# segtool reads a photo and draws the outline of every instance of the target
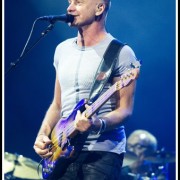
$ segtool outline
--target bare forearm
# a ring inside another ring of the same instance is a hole
[[[47,111],[43,121],[40,129],[38,133],[38,135],[43,134],[47,135],[48,136],[51,132],[53,128],[56,124],[60,118],[60,108],[52,103]]]
[[[106,130],[110,130],[115,128],[121,125],[122,125],[123,122],[132,115],[134,104],[134,96],[136,84],[136,81],[132,81],[127,87],[125,87],[122,89],[116,94],[118,96],[116,96],[118,100],[116,105],[116,109],[113,111],[107,114],[103,117],[101,117],[105,120],[106,126]]]
[[[130,117],[132,113],[132,109],[122,108],[115,110],[109,113],[103,117],[102,117],[106,122],[106,130],[110,130],[120,126],[126,119]]]

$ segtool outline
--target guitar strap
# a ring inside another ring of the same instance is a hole
[[[120,51],[125,44],[115,39],[113,39],[110,43],[105,52],[102,59],[100,64],[97,70],[93,84],[91,90],[89,97],[89,104],[93,103],[98,97],[100,94],[104,86],[110,77],[111,74],[114,66],[117,61]]]

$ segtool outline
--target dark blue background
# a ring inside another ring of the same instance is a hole
[[[175,24],[176,20],[175,4],[175,0],[152,0],[148,1],[140,0],[112,0],[112,6],[110,10],[107,22],[107,30],[120,40],[129,44],[134,50],[138,58],[143,62],[140,76],[138,80],[137,89],[135,99],[134,113],[131,119],[126,124],[126,131],[128,136],[134,129],[144,129],[149,131],[157,137],[159,149],[164,147],[169,151],[176,151],[176,43],[175,32],[176,28]],[[4,115],[4,147],[6,152],[14,153],[18,153],[37,161],[41,160],[33,151],[33,144],[45,113],[53,97],[55,72],[53,65],[53,57],[55,48],[58,43],[68,38],[76,35],[76,29],[70,27],[66,24],[62,22],[57,22],[53,30],[34,47],[20,62],[15,69],[7,74],[4,79],[5,81],[4,98],[5,102],[4,106],[5,110]],[[5,35],[4,44],[5,50],[4,59],[4,71],[7,72],[11,62],[17,61],[24,47],[35,19],[41,16],[66,13],[67,2],[55,0],[32,0],[28,1],[16,0],[5,0],[5,7],[4,31]],[[39,21],[35,25],[30,41],[29,46],[33,43],[40,37],[40,33],[47,27],[48,23],[43,21]],[[175,163],[169,164],[170,179],[175,179]]]

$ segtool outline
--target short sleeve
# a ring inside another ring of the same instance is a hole
[[[56,48],[54,54],[54,60],[53,65],[57,71],[58,67],[60,56],[61,52],[60,54],[61,50],[61,44],[59,44]]]
[[[127,45],[124,45],[119,54],[119,58],[118,58],[114,68],[113,75],[115,77],[122,76],[120,75],[124,74],[127,70],[132,68],[132,64],[137,64],[135,65],[139,64],[140,66],[140,63],[131,47]]]

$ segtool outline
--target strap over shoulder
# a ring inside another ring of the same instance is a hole
[[[89,103],[94,102],[98,97],[102,90],[104,86],[108,80],[112,72],[114,66],[118,58],[120,51],[125,44],[121,42],[116,39],[113,39],[110,43],[106,50],[99,66],[97,70],[93,84],[91,90],[89,97]]]

